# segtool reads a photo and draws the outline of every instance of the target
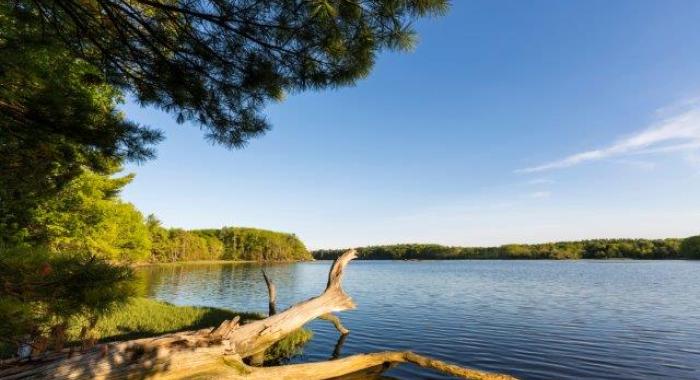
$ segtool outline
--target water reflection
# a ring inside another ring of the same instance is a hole
[[[348,334],[340,334],[339,338],[334,347],[334,348],[333,352],[330,358],[331,360],[336,359],[340,357],[342,348],[348,336]]]
[[[144,267],[137,269],[137,276],[141,285],[141,294],[149,297],[162,298],[170,302],[179,304],[226,307],[234,310],[268,312],[259,307],[260,302],[267,301],[267,292],[261,271],[262,267],[273,279],[278,288],[290,293],[295,293],[298,287],[296,283],[298,278],[288,264],[271,264],[263,266],[251,263],[232,263],[230,264],[170,264]],[[239,302],[244,298],[251,302]],[[232,304],[231,300],[237,301]]]

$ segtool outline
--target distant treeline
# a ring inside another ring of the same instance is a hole
[[[164,229],[152,216],[146,219],[152,241],[150,260],[154,262],[168,262],[202,260],[234,260],[257,261],[286,261],[309,260],[313,258],[302,242],[293,234],[284,233],[252,228],[226,227],[219,229],[185,230],[181,229]]]
[[[510,244],[497,247],[452,247],[433,244],[404,244],[362,247],[358,249],[358,258],[362,260],[401,260],[424,259],[449,260],[456,259],[607,259],[625,258],[630,259],[678,259],[686,257],[681,251],[682,239],[647,240],[643,239],[601,239],[595,240],[533,244]],[[331,249],[312,251],[313,257],[318,260],[328,260],[337,258],[346,249]]]

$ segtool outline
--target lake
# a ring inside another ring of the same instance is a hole
[[[338,314],[351,332],[342,347],[341,355],[384,350],[410,350],[465,366],[507,373],[526,379],[700,379],[700,262],[682,261],[580,261],[353,261],[347,268],[343,289],[357,302],[358,309]],[[245,311],[267,312],[267,291],[258,264],[185,264],[147,267],[138,269],[147,277],[149,296],[181,305],[207,305]],[[278,310],[323,292],[331,261],[263,265],[278,287]],[[327,360],[332,356],[339,334],[329,322],[317,320],[309,324],[315,336],[295,362]],[[448,378],[407,364],[389,370],[385,375],[403,379]]]

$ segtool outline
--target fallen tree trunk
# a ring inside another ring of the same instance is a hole
[[[322,362],[290,365],[275,367],[257,368],[247,379],[290,379],[320,380],[338,377],[374,367],[381,366],[387,367],[393,364],[402,363],[411,363],[419,366],[462,378],[476,380],[513,380],[511,376],[490,373],[461,367],[410,352],[397,352],[390,351],[367,354],[360,354],[334,360]]]
[[[276,287],[274,283],[264,270],[262,270],[262,274],[268,290],[269,309],[268,316],[276,315]],[[337,316],[331,313],[320,315],[318,319],[326,320],[332,323],[341,335],[347,335],[350,331],[345,327]]]
[[[321,295],[295,305],[280,313],[274,314],[264,319],[240,325],[238,319],[223,322],[218,328],[163,335],[159,337],[135,340],[126,342],[100,345],[73,357],[65,355],[41,362],[19,364],[0,370],[0,379],[25,379],[34,378],[57,379],[120,379],[143,378],[181,379],[195,376],[199,378],[254,379],[329,379],[376,367],[387,367],[396,363],[410,363],[466,379],[493,380],[513,379],[513,377],[460,367],[409,352],[385,352],[355,355],[324,362],[267,367],[257,367],[246,365],[243,359],[260,354],[273,344],[311,320],[355,307],[354,301],[340,288],[345,266],[355,257],[355,251],[351,250],[339,257],[331,267],[326,289]],[[265,274],[270,296],[270,312],[274,310],[274,286]],[[336,317],[336,326],[341,333],[345,330]]]

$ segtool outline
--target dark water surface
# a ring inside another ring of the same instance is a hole
[[[527,379],[700,379],[700,262],[670,261],[355,261],[348,266],[343,287],[359,304],[356,310],[339,313],[343,321],[351,331],[342,348],[342,355],[383,350],[410,350],[466,366],[509,373]],[[189,264],[140,268],[149,280],[150,296],[177,304],[217,306],[236,310],[267,312],[267,296],[259,265],[249,264]],[[317,295],[324,289],[330,262],[269,265],[264,266],[278,287],[278,310],[304,299]],[[314,321],[309,326],[314,332],[314,339],[305,346],[303,355],[293,360],[299,362],[327,360],[332,354],[339,335],[327,321]],[[445,378],[438,374],[404,364],[389,371],[387,375],[404,379]]]

